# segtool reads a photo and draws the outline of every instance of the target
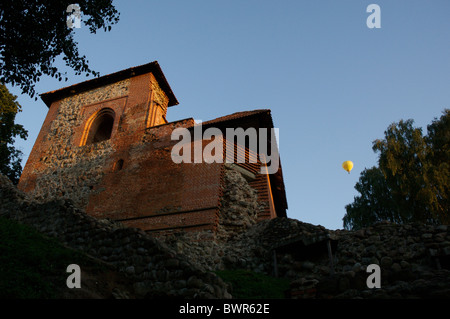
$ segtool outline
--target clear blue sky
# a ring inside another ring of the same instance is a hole
[[[446,0],[388,0],[334,0],[302,1],[228,0],[154,1],[113,1],[120,14],[120,22],[109,32],[100,31],[93,36],[83,24],[75,32],[81,54],[86,55],[91,67],[103,75],[158,60],[180,104],[168,110],[168,121],[190,117],[206,120],[240,111],[267,108],[271,109],[275,127],[279,128],[280,152],[289,206],[288,217],[333,229],[341,228],[346,205],[352,202],[357,193],[354,188],[362,170],[376,165],[377,155],[372,150],[372,141],[383,136],[388,125],[401,119],[414,119],[416,125],[424,128],[446,108],[450,108],[450,2]],[[30,152],[48,110],[41,100],[35,101],[9,86],[24,109],[16,119],[29,130],[29,139],[15,143],[24,153],[24,164]],[[69,71],[69,82],[60,82],[44,77],[35,88],[42,93],[86,80],[86,76],[76,76]],[[381,7],[381,29],[368,29],[366,7],[373,2]],[[346,160],[353,160],[355,167],[349,176],[340,165]]]

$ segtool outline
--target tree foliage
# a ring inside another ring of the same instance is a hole
[[[74,1],[54,0],[1,0],[0,5],[0,82],[20,87],[22,92],[31,96],[35,95],[34,85],[44,75],[55,77],[61,81],[65,75],[54,66],[55,59],[61,55],[67,66],[73,69],[77,75],[83,74],[99,76],[98,73],[90,69],[86,57],[80,55],[73,34],[73,29],[68,27],[66,22],[69,15],[66,8]],[[117,23],[119,14],[113,5],[111,0],[77,0],[83,17],[83,24],[88,27],[91,33],[95,33],[99,29],[110,30],[112,24]]]
[[[450,109],[445,109],[441,118],[435,120],[427,127],[428,135],[424,136],[421,129],[413,126],[413,120],[402,121],[391,124],[385,132],[385,139],[378,139],[373,142],[373,150],[379,153],[378,166],[363,171],[355,188],[361,195],[354,197],[354,202],[346,206],[346,214],[343,219],[345,229],[355,229],[368,226],[377,221],[386,220],[398,223],[416,222],[438,224],[450,222],[450,204],[449,200],[450,174]]]
[[[14,141],[17,136],[23,139],[27,139],[27,132],[22,125],[15,123],[16,114],[21,111],[21,107],[16,100],[16,96],[12,95],[4,85],[0,83],[0,172],[10,178],[13,183],[17,183],[20,177],[21,169],[22,171],[21,162],[22,152],[14,147]]]
[[[443,223],[450,224],[450,110],[446,109],[443,116],[439,120],[435,119],[427,128],[428,130],[428,134],[425,138],[427,145],[427,160],[429,167],[427,171],[427,175],[429,179],[429,186],[434,196],[432,204],[433,211],[439,216]]]

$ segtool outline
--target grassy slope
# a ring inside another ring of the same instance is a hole
[[[126,291],[132,291],[131,285],[123,276],[83,254],[62,246],[56,240],[47,238],[28,226],[0,217],[0,299],[11,298],[15,299],[86,298],[110,298],[112,289],[118,287]],[[288,287],[288,281],[244,270],[228,270],[216,272],[223,280],[232,284],[233,290],[232,294],[234,298],[257,299],[271,299],[284,298],[284,292]],[[78,264],[81,268],[82,289],[67,289],[66,280],[69,275],[66,271],[68,264]]]
[[[103,264],[97,263],[83,254],[64,247],[55,240],[44,237],[32,228],[4,218],[0,218],[0,298],[9,298],[20,299],[29,298],[36,299],[61,298],[62,294],[71,295],[65,281],[70,274],[66,272],[67,266],[71,264],[78,264],[82,269],[82,283],[83,281],[83,270],[89,269],[89,273],[108,271]]]

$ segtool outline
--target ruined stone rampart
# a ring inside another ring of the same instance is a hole
[[[143,297],[230,298],[230,288],[211,272],[226,269],[245,269],[290,279],[291,287],[285,296],[294,298],[450,298],[450,227],[446,225],[396,224],[384,222],[356,231],[332,230],[287,218],[278,218],[257,222],[256,217],[259,206],[254,192],[242,175],[234,170],[226,169],[223,177],[225,181],[218,218],[220,222],[216,236],[212,238],[208,231],[184,233],[172,233],[156,238],[138,229],[125,227],[114,221],[93,218],[74,206],[70,201],[60,199],[47,202],[38,202],[16,189],[4,176],[0,176],[0,215],[25,223],[75,249],[80,250],[113,265],[133,279],[136,296]],[[381,271],[381,289],[368,289],[366,281],[369,275],[366,270],[370,264],[379,264]]]
[[[43,203],[34,200],[24,193],[17,190],[6,177],[0,174],[0,215],[30,226],[48,236],[56,238],[63,244],[102,260],[114,266],[134,281],[134,290],[133,294],[141,298],[163,297],[194,298],[230,298],[226,284],[213,273],[202,270],[180,255],[159,240],[148,235],[142,230],[122,226],[118,223],[107,220],[100,220],[87,215],[67,200],[54,200]]]
[[[225,242],[209,242],[197,241],[186,238],[189,234],[165,241],[179,253],[187,256],[203,269],[215,270],[230,269],[242,269],[274,275],[289,279],[292,285],[286,297],[293,298],[450,298],[450,226],[413,224],[402,225],[384,222],[357,231],[329,230],[319,225],[313,225],[289,218],[277,218],[259,222],[237,232]],[[369,275],[366,268],[372,264],[380,265],[381,274],[381,289],[369,289],[366,282]],[[331,259],[329,254],[328,243],[330,243]]]

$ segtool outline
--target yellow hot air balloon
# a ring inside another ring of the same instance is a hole
[[[353,162],[351,161],[346,161],[344,162],[343,162],[342,166],[344,169],[345,170],[350,174],[351,169],[352,171],[353,166]]]

